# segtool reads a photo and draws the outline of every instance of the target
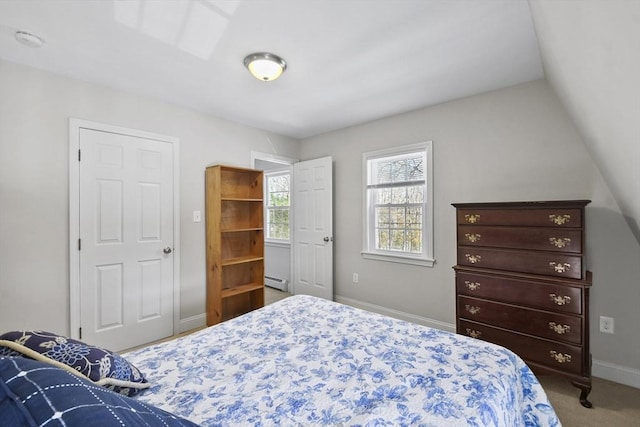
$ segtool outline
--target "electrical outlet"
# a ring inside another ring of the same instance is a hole
[[[355,283],[359,283],[359,278],[358,273],[353,273],[353,275],[352,282]]]
[[[613,334],[614,332],[614,318],[610,317],[600,316],[600,332]]]

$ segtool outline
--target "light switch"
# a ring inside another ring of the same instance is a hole
[[[197,223],[201,222],[201,211],[195,210],[197,211],[193,211],[193,222]]]

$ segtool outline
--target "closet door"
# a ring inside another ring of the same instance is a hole
[[[174,303],[174,235],[172,143],[125,134],[91,129],[79,129],[80,160],[79,171],[79,246],[80,330],[78,334],[83,341],[118,351],[173,335]]]

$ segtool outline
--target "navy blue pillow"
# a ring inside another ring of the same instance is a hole
[[[14,331],[0,335],[0,356],[15,356],[19,354],[37,360],[49,363],[64,369],[68,369],[75,373],[83,375],[98,385],[102,385],[112,390],[128,396],[133,396],[141,390],[150,386],[140,371],[121,356],[116,353],[69,338],[45,331]]]
[[[197,427],[196,424],[155,407],[135,400],[94,384],[88,380],[47,363],[21,357],[2,357],[0,361],[0,423],[4,427],[38,426],[45,425],[53,427],[65,426],[70,427],[135,427],[150,426],[183,427]]]

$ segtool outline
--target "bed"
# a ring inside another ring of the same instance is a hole
[[[540,384],[525,363],[511,351],[493,344],[395,319],[309,296],[294,296],[220,324],[180,338],[137,350],[123,356],[145,374],[150,387],[135,396],[137,401],[156,406],[203,426],[242,425],[265,426],[269,425],[450,426],[560,426],[559,421]]]

